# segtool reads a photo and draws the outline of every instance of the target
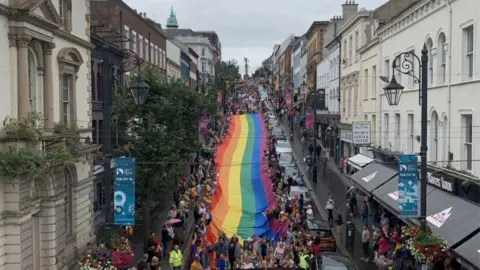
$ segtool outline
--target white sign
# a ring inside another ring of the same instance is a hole
[[[352,125],[352,134],[353,132],[352,140],[354,145],[369,145],[371,142],[371,125],[369,121],[362,121],[360,122],[353,122]]]
[[[451,211],[453,207],[451,207],[436,213],[426,218],[428,222],[429,222],[438,228],[440,228],[446,221],[451,215]]]
[[[394,192],[388,194],[388,196],[392,198],[393,200],[398,201],[399,196],[399,192],[398,191],[394,191]]]
[[[452,183],[445,181],[443,177],[439,178],[432,176],[432,173],[428,172],[427,173],[427,177],[428,183],[444,189],[448,191],[453,192],[453,190]]]
[[[378,171],[375,172],[369,175],[362,178],[362,180],[363,180],[368,183],[369,182],[377,175]]]
[[[352,135],[353,137],[352,131],[348,130],[341,129],[340,132],[340,139],[343,141],[350,143],[352,143]]]

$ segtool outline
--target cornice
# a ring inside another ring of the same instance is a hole
[[[356,22],[362,18],[367,17],[368,17],[371,15],[372,11],[360,11],[356,13],[356,15],[346,22],[340,30],[338,34],[338,36],[340,36],[354,25],[355,25]]]
[[[361,54],[363,53],[375,45],[378,44],[379,40],[379,39],[380,38],[376,37],[372,39],[367,43],[358,49],[357,52]]]
[[[393,35],[407,28],[421,20],[442,9],[447,6],[447,0],[423,0],[425,1],[420,1],[408,8],[403,12],[377,29],[376,35],[384,39]]]
[[[57,29],[54,33],[55,35],[71,42],[75,44],[83,47],[88,49],[92,49],[95,48],[95,45],[90,42],[80,38],[62,29]]]

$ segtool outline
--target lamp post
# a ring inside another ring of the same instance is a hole
[[[421,182],[420,195],[420,218],[419,218],[422,230],[426,230],[426,218],[427,176],[427,153],[428,149],[427,144],[427,124],[428,102],[427,96],[428,94],[428,51],[424,43],[420,59],[416,54],[409,52],[404,52],[396,56],[392,64],[392,68],[393,72],[391,81],[383,88],[389,105],[394,106],[398,106],[404,87],[398,83],[395,77],[395,71],[411,76],[414,80],[414,84],[418,84],[420,88],[421,122],[421,144],[420,148],[421,164],[421,173],[420,177]],[[417,76],[415,73],[415,63],[417,61],[420,68]]]
[[[317,101],[318,97],[318,89],[313,89],[312,92],[313,98],[312,102],[313,116],[313,135],[314,133],[313,149],[316,150],[317,146],[317,139],[318,135],[317,134],[318,130],[316,120]],[[317,158],[315,154],[314,155],[313,160],[314,160],[315,168],[317,164]]]

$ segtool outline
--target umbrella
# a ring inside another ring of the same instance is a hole
[[[170,219],[166,221],[165,220],[165,225],[178,223],[182,221],[179,219]]]

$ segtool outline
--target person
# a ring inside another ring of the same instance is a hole
[[[390,260],[386,259],[387,258],[383,255],[380,255],[375,258],[375,263],[378,269],[381,270],[387,270],[390,265],[392,264]]]
[[[395,253],[393,262],[391,270],[403,270],[404,268],[404,262],[402,256],[401,257],[401,252],[397,250]]]
[[[334,203],[333,197],[330,194],[327,199],[326,207],[325,207],[328,213],[328,219],[329,223],[333,222],[333,217]]]
[[[364,200],[362,203],[362,207],[361,212],[362,220],[364,225],[368,225],[368,215],[369,217],[368,208],[367,201]]]
[[[379,251],[377,252],[381,255],[383,255],[386,257],[389,251],[390,247],[389,241],[388,240],[384,233],[382,231],[380,238],[378,242],[378,247]]]
[[[353,216],[354,216],[356,211],[357,201],[355,192],[351,191],[350,194],[351,192],[350,198],[348,202],[349,207],[351,212],[350,215]]]
[[[219,270],[231,269],[229,263],[230,262],[226,259],[225,254],[221,253],[219,257],[217,257],[216,262],[216,269]]]
[[[194,261],[191,266],[190,269],[191,270],[203,270],[203,268],[200,262],[200,257],[199,255],[195,255],[195,257]]]
[[[312,144],[310,144],[308,148],[309,154],[312,155],[313,155],[313,152],[314,148]]]
[[[306,270],[309,268],[309,264],[308,261],[310,257],[310,256],[305,248],[300,252],[299,257],[300,260],[299,265],[299,269]]]
[[[370,257],[369,250],[370,232],[368,228],[368,225],[364,225],[363,227],[362,236],[362,244],[364,253],[364,257],[360,258],[363,260],[367,262],[368,262]]]
[[[148,262],[149,256],[146,252],[142,257],[142,258],[138,264],[137,266],[137,270],[148,270]]]
[[[340,212],[337,208],[338,213],[337,218],[335,220],[336,230],[339,235],[339,238],[340,242],[343,242],[343,236],[344,226],[342,216]]]
[[[148,270],[160,270],[160,265],[159,258],[155,256],[154,256],[151,261],[150,265],[150,269]]]
[[[182,266],[183,258],[183,256],[180,250],[178,245],[174,245],[174,250],[170,252],[170,255],[169,262],[173,270],[181,270]]]

